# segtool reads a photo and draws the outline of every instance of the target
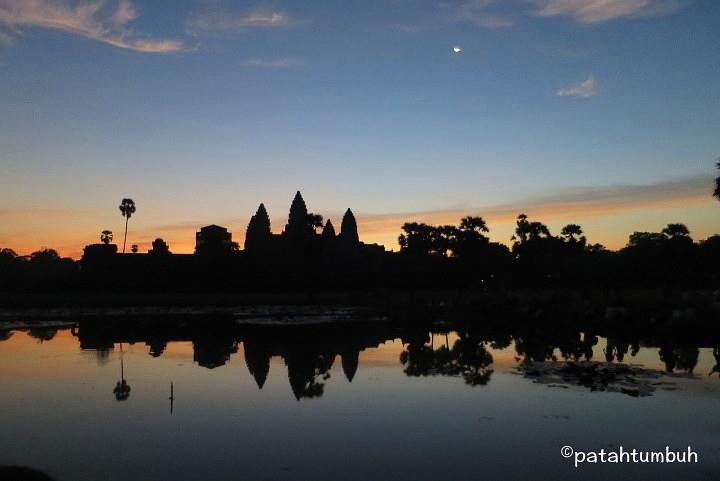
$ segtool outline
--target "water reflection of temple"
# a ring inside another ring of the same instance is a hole
[[[233,354],[238,352],[239,346],[243,345],[245,362],[258,387],[262,389],[267,379],[272,357],[284,359],[292,392],[297,399],[321,396],[335,360],[339,355],[342,370],[347,380],[351,382],[357,373],[360,353],[365,349],[375,347],[398,336],[398,331],[388,326],[364,326],[244,327],[219,320],[210,328],[184,323],[169,323],[150,325],[144,327],[121,325],[103,325],[81,322],[73,332],[79,340],[81,349],[106,353],[121,343],[133,344],[144,343],[148,348],[148,354],[154,357],[162,355],[169,342],[190,342],[193,347],[193,359],[200,366],[211,369],[225,365]]]
[[[192,345],[194,361],[200,366],[211,369],[226,365],[233,354],[244,350],[245,365],[260,390],[267,381],[272,358],[280,358],[285,364],[291,390],[297,399],[322,396],[333,366],[338,362],[347,380],[352,382],[358,371],[360,352],[400,338],[403,348],[398,360],[407,376],[449,376],[463,379],[470,386],[482,386],[490,382],[493,371],[493,351],[513,348],[518,366],[559,361],[585,365],[604,363],[631,363],[642,349],[651,348],[666,372],[696,375],[701,348],[711,348],[716,365],[703,367],[713,374],[720,372],[720,334],[690,331],[660,333],[629,330],[595,331],[561,327],[539,329],[531,325],[509,327],[473,325],[432,330],[424,323],[346,323],[305,325],[255,326],[237,324],[232,317],[168,320],[152,319],[130,323],[125,320],[82,321],[71,329],[82,349],[95,351],[99,363],[110,362],[109,353],[123,344],[146,344],[149,356],[161,357],[170,342],[186,342]],[[53,325],[31,324],[24,331],[40,343],[51,340],[59,328]],[[0,329],[0,341],[11,339],[14,329]]]

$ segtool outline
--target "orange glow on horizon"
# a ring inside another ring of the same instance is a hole
[[[546,223],[556,232],[563,223],[578,223],[582,225],[590,242],[599,242],[611,249],[618,249],[624,246],[630,233],[636,230],[660,229],[669,222],[683,222],[688,224],[696,240],[704,239],[715,232],[714,212],[718,209],[717,202],[704,195],[689,195],[675,198],[638,200],[626,203],[613,201],[556,202],[475,209],[456,209],[436,211],[380,214],[368,214],[356,213],[361,240],[366,243],[377,243],[389,250],[398,250],[397,239],[405,222],[422,222],[437,225],[457,224],[462,217],[469,215],[480,215],[489,223],[491,240],[509,245],[515,226],[516,216],[520,213],[527,213],[531,219]],[[21,254],[27,254],[44,247],[54,248],[63,256],[80,259],[84,246],[100,240],[81,234],[92,231],[86,219],[75,223],[71,222],[72,216],[25,218],[21,220],[16,212],[4,212],[5,225],[19,225],[18,231],[0,235],[0,247],[9,247]],[[132,244],[137,244],[141,253],[147,252],[155,238],[163,238],[169,245],[172,253],[194,253],[195,232],[203,225],[180,224],[157,227],[131,224],[128,234],[127,253]],[[246,222],[235,220],[226,225],[233,234],[233,240],[243,247]],[[286,220],[272,218],[273,233],[280,233]],[[122,231],[115,231],[115,243],[122,247]],[[658,219],[663,217],[667,219],[654,223],[657,227],[647,226],[647,219]],[[42,232],[53,234],[46,238]]]

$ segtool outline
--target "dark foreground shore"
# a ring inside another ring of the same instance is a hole
[[[558,289],[552,290],[523,290],[496,292],[420,291],[252,293],[161,293],[101,292],[0,293],[0,322],[64,321],[90,320],[96,322],[153,323],[161,319],[179,319],[206,324],[219,320],[248,325],[392,324],[401,325],[439,325],[530,326],[540,328],[559,326],[594,329],[633,326],[671,332],[675,329],[701,328],[706,332],[720,330],[720,294],[709,290],[693,291],[662,289],[599,291]]]

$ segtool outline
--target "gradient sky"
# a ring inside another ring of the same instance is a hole
[[[342,211],[351,206],[359,219],[361,239],[395,248],[402,222],[416,220],[448,224],[469,213],[487,217],[493,240],[508,242],[516,213],[524,212],[556,229],[571,221],[583,224],[590,241],[620,248],[633,230],[659,230],[669,222],[686,222],[697,240],[718,231],[720,205],[711,196],[715,160],[720,153],[720,2],[696,0],[640,0],[280,1],[272,2],[109,0],[104,1],[0,0],[0,246],[26,253],[45,245],[75,257],[106,228],[120,235],[124,224],[117,206],[123,197],[133,197],[139,209],[130,222],[129,241],[145,249],[153,238],[163,236],[174,252],[192,252],[195,229],[210,222],[228,226],[241,242],[248,219],[262,201],[268,207],[275,232],[282,229],[294,191],[301,189],[310,209],[338,222]]]

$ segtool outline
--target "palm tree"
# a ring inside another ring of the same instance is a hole
[[[307,216],[307,220],[308,224],[312,227],[313,230],[323,227],[323,219],[322,215],[313,213],[308,213]]]
[[[576,242],[577,240],[576,236],[579,238],[583,233],[581,226],[574,224],[569,224],[562,228],[561,233],[561,237],[563,237],[566,242]]]
[[[719,200],[720,200],[720,176],[718,176],[715,181],[715,189],[713,195],[715,197]],[[719,171],[720,169],[720,161],[719,159],[716,165]]]
[[[688,237],[690,234],[689,230],[684,224],[678,223],[672,223],[667,225],[661,232],[661,233],[668,238],[684,237]]]
[[[107,245],[108,244],[112,241],[113,237],[113,235],[112,231],[108,230],[103,230],[101,233],[100,239],[102,243]]]
[[[489,232],[486,222],[482,217],[476,217],[468,216],[461,219],[460,230],[467,231],[474,231],[480,234]]]
[[[122,252],[125,253],[126,242],[127,236],[127,230],[129,218],[135,213],[136,209],[135,204],[133,200],[128,198],[123,198],[119,207],[122,214],[126,219],[125,232]]]

